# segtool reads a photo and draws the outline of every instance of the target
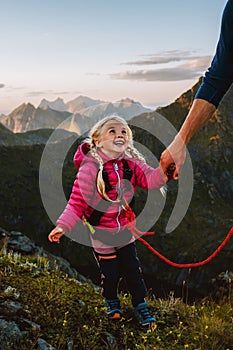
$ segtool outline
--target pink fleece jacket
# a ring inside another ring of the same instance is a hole
[[[96,188],[96,180],[99,167],[97,160],[93,158],[89,152],[89,146],[86,142],[79,146],[74,158],[74,164],[78,170],[76,178],[74,182],[71,195],[65,209],[57,221],[57,225],[63,226],[66,230],[71,231],[77,221],[81,220],[84,216],[89,218],[93,210],[102,199]],[[154,189],[162,187],[165,183],[161,175],[159,168],[153,168],[141,161],[124,156],[132,172],[132,176],[130,181],[131,185],[131,190],[124,191],[124,196],[129,203],[136,189],[136,185],[145,189]],[[112,188],[107,194],[112,200],[116,200],[119,190],[119,185],[121,189],[125,188],[124,183],[128,180],[123,179],[123,164],[122,159],[111,159],[101,152],[99,153],[104,162],[104,169],[107,170],[109,182]],[[107,211],[103,214],[97,227],[112,232],[116,232],[125,229],[127,222],[124,209],[120,208],[118,203],[108,203]]]

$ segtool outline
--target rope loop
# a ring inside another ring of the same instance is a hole
[[[172,261],[161,254],[155,249],[146,241],[141,237],[141,235],[145,236],[146,235],[152,235],[156,233],[154,232],[143,232],[137,229],[136,226],[136,216],[135,214],[127,203],[126,204],[124,208],[126,212],[126,217],[128,222],[127,227],[134,237],[143,243],[152,253],[171,266],[179,268],[189,268],[202,266],[208,263],[217,256],[217,255],[224,247],[230,239],[233,234],[233,227],[232,227],[223,241],[211,255],[207,258],[201,261],[193,263],[177,263]]]

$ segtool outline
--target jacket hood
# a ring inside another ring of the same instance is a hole
[[[82,143],[78,148],[75,154],[73,159],[75,167],[76,167],[78,171],[82,163],[83,162],[87,159],[91,160],[90,159],[90,156],[94,162],[94,159],[89,152],[90,150],[90,145],[87,143]]]
[[[98,165],[98,161],[89,153],[90,151],[90,145],[87,143],[82,143],[78,148],[74,156],[74,159],[73,159],[75,167],[76,167],[78,171],[83,161],[84,162],[86,160],[92,160],[92,161],[97,163]],[[102,151],[98,150],[98,153],[102,159],[104,163],[111,161],[113,162],[117,160],[111,158],[110,158],[105,154]],[[121,157],[118,160],[119,160],[125,157],[125,153],[123,153]]]

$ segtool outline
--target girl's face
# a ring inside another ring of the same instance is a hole
[[[101,149],[101,151],[109,157],[112,158],[117,158],[127,149],[129,142],[129,137],[127,131],[127,129],[125,125],[115,121],[107,121],[103,126],[101,130],[99,138],[95,142],[96,146]]]

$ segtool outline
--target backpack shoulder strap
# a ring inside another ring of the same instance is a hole
[[[107,201],[104,199],[102,199],[95,209],[94,209],[89,218],[87,218],[88,222],[92,225],[97,226],[104,212],[103,210],[98,210],[98,207],[100,207],[102,203],[102,201]],[[130,181],[132,177],[132,171],[129,166],[128,163],[125,159],[122,159],[123,167],[123,179]],[[107,171],[103,169],[102,174],[105,185],[106,192],[110,191],[112,188],[111,184],[110,184],[108,175]],[[108,204],[111,205],[111,204],[112,203]],[[130,203],[131,204],[134,202]]]
[[[123,167],[123,179],[126,179],[130,181],[132,177],[132,172],[133,174],[132,170],[129,166],[128,162],[124,159],[122,159]]]

